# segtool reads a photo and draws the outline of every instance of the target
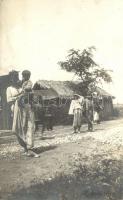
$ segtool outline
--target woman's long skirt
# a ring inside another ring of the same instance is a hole
[[[73,127],[76,128],[81,127],[82,121],[82,110],[81,109],[78,109],[74,110],[74,116],[73,123]]]
[[[31,108],[31,106],[27,104],[24,108],[20,108],[18,105],[18,104],[17,100],[15,103],[14,110],[13,125],[12,130],[16,135],[19,143],[23,148],[28,149],[32,148],[34,145],[34,127],[35,129],[34,124],[34,114]]]

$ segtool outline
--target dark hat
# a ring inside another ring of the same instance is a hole
[[[31,75],[31,72],[28,70],[24,70],[22,73],[22,75]]]

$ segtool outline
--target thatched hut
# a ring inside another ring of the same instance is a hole
[[[59,123],[69,123],[71,120],[68,115],[69,106],[74,93],[78,93],[83,96],[81,89],[79,86],[80,83],[76,82],[64,81],[55,81],[39,80],[41,81],[37,81],[34,85],[34,90],[35,96],[41,96],[45,101],[46,102],[50,99],[57,99],[58,108],[56,112],[56,122]],[[6,90],[9,85],[10,87],[10,84],[9,75],[3,75],[5,76],[0,76],[0,129],[11,129],[12,123],[11,113],[6,99]],[[114,97],[101,88],[97,88],[97,91],[100,95],[102,99],[102,103],[104,108],[102,114],[102,119],[106,119],[110,118],[113,114],[113,105],[112,100]]]
[[[106,120],[112,118],[113,114],[113,100],[115,97],[104,90],[104,89],[97,87],[97,89],[96,89],[98,94],[100,95],[102,102],[103,109],[101,115],[102,119]]]
[[[71,100],[73,97],[74,92],[75,93],[74,89],[73,89],[75,84],[72,83],[68,81],[65,82],[61,81],[53,81],[41,80],[37,82],[36,82],[33,89],[35,90],[46,91],[47,91],[51,88],[57,93],[58,99],[58,105],[56,110],[55,111],[55,120],[56,124],[65,124],[69,123],[70,119],[69,120],[68,112]]]
[[[61,106],[62,104],[60,114],[62,119],[63,119],[63,115],[66,116],[67,116],[69,108],[70,103],[74,93],[79,93],[77,94],[83,95],[82,91],[81,90],[81,83],[76,81],[77,82],[63,81],[52,81],[44,80],[40,80],[34,85],[34,89],[38,88],[40,90],[45,90],[51,88],[56,91],[58,95],[60,100],[59,99]],[[113,116],[113,99],[114,97],[101,88],[97,87],[96,90],[98,94],[100,97],[101,103],[102,101],[103,110],[101,114],[101,118],[104,120],[106,120]],[[65,120],[62,121],[66,121],[66,118]]]

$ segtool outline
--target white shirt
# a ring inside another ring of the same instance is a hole
[[[15,102],[17,98],[16,94],[17,95],[23,90],[20,88],[18,89],[12,86],[11,86],[9,87],[8,87],[6,91],[7,101],[9,103],[13,103],[11,106],[11,110],[13,113],[14,107],[14,102]]]
[[[10,86],[9,88],[8,86],[6,93],[7,97],[7,101],[8,103],[16,100],[17,99],[16,95],[17,95],[22,91],[21,87],[20,89],[18,89],[12,86]]]
[[[73,115],[75,110],[77,109],[81,109],[82,111],[82,106],[84,101],[84,97],[80,97],[79,99],[73,100],[72,101],[70,105],[69,114],[72,115]]]

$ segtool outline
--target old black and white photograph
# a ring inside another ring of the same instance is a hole
[[[123,200],[123,93],[123,0],[0,0],[0,200]]]

